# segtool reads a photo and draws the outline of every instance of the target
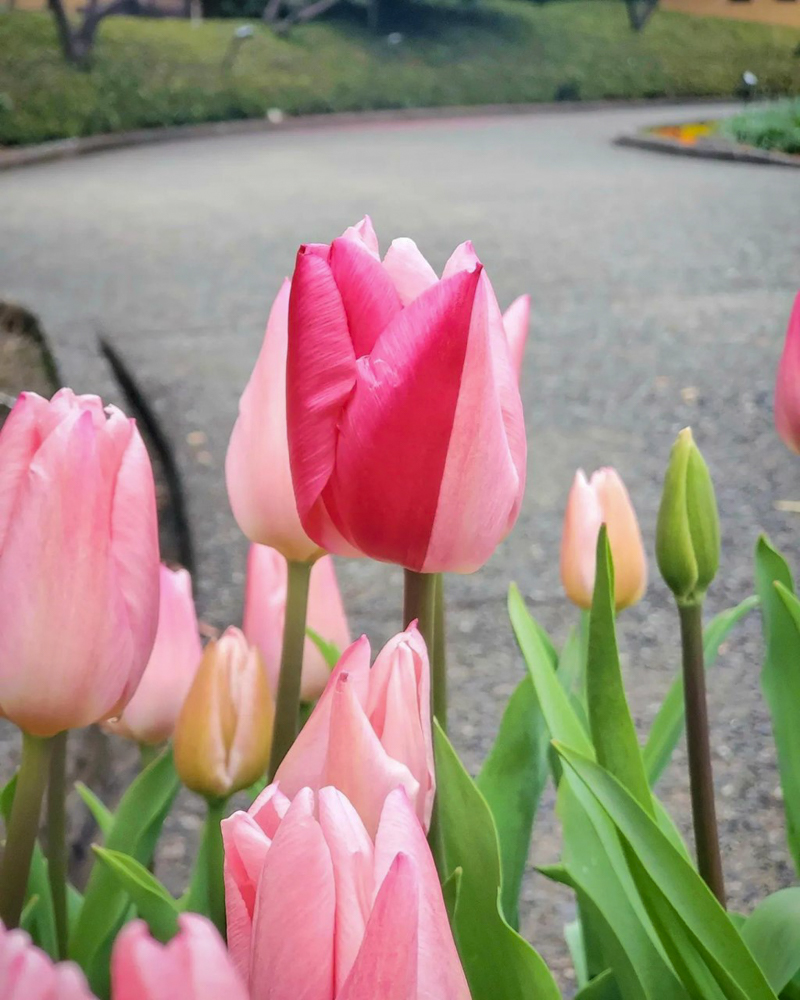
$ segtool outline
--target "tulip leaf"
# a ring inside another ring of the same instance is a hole
[[[442,891],[446,909],[451,927],[455,926],[456,917],[460,892],[461,879],[463,874],[463,868],[457,867],[451,873],[442,885]]]
[[[180,786],[174,766],[171,748],[167,748],[138,775],[124,795],[114,815],[114,821],[105,840],[106,849],[129,855],[145,867],[151,861],[157,839]],[[102,998],[109,994],[109,963],[112,943],[129,910],[128,894],[107,865],[95,864],[90,875],[79,916],[70,937],[70,957],[84,969],[94,994]]]
[[[48,864],[38,840],[34,844],[26,891],[26,902],[36,899],[36,904],[28,913],[27,921],[23,926],[34,942],[53,959],[59,958],[54,911],[48,873]],[[10,819],[18,776],[15,774],[0,793],[0,811],[7,826]]]
[[[741,936],[760,965],[775,992],[780,994],[800,970],[800,887],[790,887],[776,892],[759,903],[749,917],[745,919],[740,929]]]
[[[502,906],[506,919],[514,928],[518,928],[518,904],[522,880],[529,852],[534,819],[548,775],[549,734],[529,674],[519,684],[507,704],[496,740],[475,782],[491,810],[499,837],[502,872]]]
[[[679,672],[653,721],[643,754],[646,771],[651,786],[655,785],[669,763],[675,748],[681,737],[685,724],[683,678]],[[722,612],[712,619],[704,631],[704,660],[706,670],[710,669],[716,661],[721,646],[734,626],[758,605],[758,597],[750,596],[735,607]]]
[[[608,969],[592,980],[576,993],[574,1000],[624,1000],[621,994],[612,970]]]
[[[761,604],[765,651],[761,677],[763,691],[770,711],[775,742],[787,825],[787,839],[796,870],[800,874],[800,727],[797,723],[797,707],[800,703],[800,618],[791,573],[785,560],[770,544],[766,536],[760,536],[756,548],[755,564],[756,588]]]
[[[454,934],[473,1000],[531,1000],[560,1000],[560,993],[546,965],[536,951],[508,923],[503,916],[500,903],[501,873],[498,837],[490,809],[481,793],[464,768],[440,726],[436,723],[434,736],[438,785],[438,803],[447,878],[458,868],[462,868]]]
[[[697,873],[659,828],[655,822],[613,775],[592,760],[562,745],[556,745],[562,759],[613,822],[636,862],[631,868],[643,900],[678,973],[691,994],[711,998],[717,996],[726,1000],[775,1000],[776,995],[727,914]]]
[[[74,786],[78,794],[88,809],[98,826],[103,837],[107,838],[113,825],[114,819],[113,813],[106,807],[95,793],[82,782],[76,782]]]
[[[306,635],[311,641],[320,653],[328,667],[332,670],[336,665],[341,656],[341,651],[335,643],[327,641],[318,633],[310,627],[306,627]]]
[[[177,920],[179,912],[176,902],[165,888],[150,871],[134,859],[123,853],[96,846],[93,849],[97,857],[128,896],[136,908],[138,915],[146,921],[153,937],[165,944],[178,932]]]
[[[649,814],[654,815],[652,798],[632,717],[625,693],[616,640],[614,571],[606,526],[602,525],[597,539],[595,584],[590,619],[587,666],[586,671],[587,697],[591,734],[597,761],[619,780]]]

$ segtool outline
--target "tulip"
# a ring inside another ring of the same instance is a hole
[[[222,799],[250,785],[263,774],[268,761],[274,709],[261,656],[257,649],[249,644],[240,630],[231,627],[217,640],[207,645],[195,678],[178,717],[174,737],[175,766],[182,781],[189,788],[210,799]]]
[[[370,643],[364,635],[342,655],[315,709],[275,775],[282,792],[291,798],[305,786],[317,790],[330,784],[345,793],[371,835],[376,831],[386,797],[394,788],[403,787],[425,829],[429,826],[435,791],[435,782],[430,717],[430,672],[427,650],[415,624],[388,642],[370,670]]]
[[[211,923],[200,915],[187,913],[178,917],[179,933],[165,946],[150,937],[145,923],[140,920],[130,923],[119,933],[112,956],[112,1000],[233,1000],[249,1000],[246,989],[228,954],[221,938]]]
[[[701,604],[707,589],[717,573],[720,555],[720,529],[714,487],[706,464],[694,441],[690,427],[680,432],[672,449],[663,489],[656,534],[656,556],[662,576],[680,605]]]
[[[322,549],[307,536],[303,529],[297,512],[290,470],[286,425],[286,365],[290,282],[285,280],[271,309],[262,347],[249,381],[240,400],[238,417],[232,433],[226,458],[225,472],[229,499],[237,523],[251,541],[275,548],[289,560],[303,562],[312,561],[322,554]]]
[[[230,955],[249,987],[251,1000],[297,1000],[300,996],[321,1000],[469,1000],[470,995],[451,934],[436,869],[422,829],[402,787],[387,796],[373,840],[346,796],[334,788],[302,789],[291,801],[275,784],[266,788],[247,813],[238,812],[223,823],[228,937]]]
[[[800,292],[796,297],[788,327],[784,346],[778,369],[775,393],[775,423],[779,436],[792,451],[800,454]]]
[[[415,572],[472,572],[486,561],[517,520],[525,484],[526,440],[515,366],[521,340],[519,316],[510,318],[516,346],[511,347],[492,286],[470,243],[461,244],[445,267],[441,281],[411,240],[396,240],[381,263],[371,225],[366,221],[329,245],[304,245],[299,251],[290,294],[287,375],[288,436],[292,475],[300,520],[309,536],[329,551],[347,555],[353,548],[376,559],[397,563]]]
[[[7,930],[0,922],[0,997],[4,1000],[94,1000],[83,974],[74,963],[53,963],[47,955],[32,944],[28,935],[21,930]]]
[[[278,551],[267,546],[251,545],[248,557],[243,630],[249,641],[258,647],[264,659],[273,696],[277,691],[287,597],[287,562]],[[318,560],[311,569],[308,600],[307,626],[325,640],[340,649],[349,645],[351,640],[344,609],[336,578],[335,566],[330,556]],[[301,697],[305,701],[314,701],[319,697],[330,676],[330,670],[322,654],[312,640],[306,636],[303,655]]]
[[[0,712],[32,736],[49,736],[119,715],[138,686],[153,645],[158,617],[158,542],[153,474],[144,445],[133,421],[95,396],[75,396],[70,389],[61,389],[50,402],[32,393],[22,393],[0,433],[0,467],[4,479],[0,498]]]
[[[638,602],[644,594],[647,582],[647,565],[640,529],[627,490],[614,468],[604,468],[595,472],[588,481],[582,469],[577,471],[567,502],[561,546],[561,573],[564,590],[571,601],[584,608],[591,608],[595,580],[597,539],[602,523],[606,524],[614,568],[616,609],[620,610]]]
[[[172,734],[179,713],[199,666],[203,651],[199,636],[198,623],[192,593],[191,575],[184,569],[172,570],[162,564],[160,574],[160,598],[158,627],[152,652],[142,679],[133,697],[126,707],[121,717],[106,724],[107,729],[144,744],[155,745],[169,738]]]

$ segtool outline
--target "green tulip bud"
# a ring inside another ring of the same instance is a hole
[[[690,427],[680,432],[672,449],[665,479],[657,523],[656,546],[657,561],[663,578],[674,594],[679,605],[686,606],[700,604],[718,569],[720,550],[719,520],[713,484],[706,464],[694,441]]]

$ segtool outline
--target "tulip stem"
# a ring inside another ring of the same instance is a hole
[[[207,799],[207,817],[202,841],[207,865],[209,917],[224,938],[226,934],[226,917],[224,875],[224,848],[220,822],[224,818],[227,800],[223,799]]]
[[[58,953],[58,959],[66,960],[68,945],[67,892],[66,792],[67,730],[52,738],[47,797],[47,848],[48,876],[54,913]]]
[[[22,756],[10,819],[7,830],[6,846],[0,865],[0,920],[10,929],[18,926],[24,903],[32,855],[38,830],[42,801],[47,780],[51,744],[50,740],[23,733]]]
[[[269,776],[272,781],[279,766],[298,734],[301,682],[303,655],[306,636],[306,621],[309,581],[312,563],[288,561],[287,599],[280,670],[269,771]]]
[[[679,606],[683,660],[683,672],[688,754],[694,831],[699,873],[724,908],[726,902],[715,803],[705,682],[702,619],[702,603]]]
[[[444,575],[440,573],[435,575],[434,618],[432,661],[433,711],[443,730],[447,733],[447,672],[446,649],[446,607],[444,593]]]
[[[435,661],[435,609],[437,585],[437,575],[421,573],[406,569],[405,574],[403,625],[405,630],[413,619],[418,621],[418,628],[425,642],[430,660]],[[434,672],[431,679],[431,712],[438,717],[443,706],[446,714],[446,690],[438,694],[436,688],[437,677]],[[445,724],[440,717],[440,723]]]
[[[164,747],[164,743],[155,745],[140,743],[139,746],[141,771],[145,770],[151,763],[159,757]]]

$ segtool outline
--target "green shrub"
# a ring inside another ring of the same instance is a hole
[[[754,109],[726,121],[723,125],[723,131],[742,143],[764,149],[796,154],[800,154],[800,101],[787,101],[765,109]]]

